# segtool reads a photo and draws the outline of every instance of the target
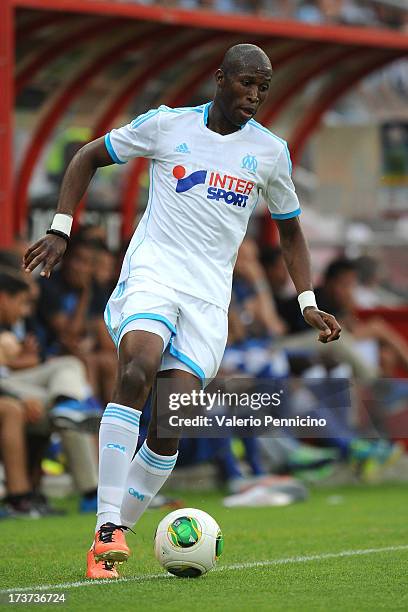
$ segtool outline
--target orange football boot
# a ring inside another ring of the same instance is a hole
[[[86,577],[92,579],[115,579],[120,577],[113,563],[111,562],[103,561],[97,562],[95,558],[93,548],[91,548],[87,553],[87,566]]]
[[[95,535],[94,548],[94,556],[97,562],[101,561],[116,562],[121,562],[126,561],[130,555],[130,551],[126,543],[124,531],[128,530],[128,527],[116,525],[112,523],[107,523],[102,525]]]

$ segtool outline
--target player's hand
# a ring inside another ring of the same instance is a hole
[[[47,235],[28,248],[23,258],[23,266],[26,272],[30,273],[34,270],[41,264],[43,264],[43,268],[41,272],[41,276],[49,278],[52,270],[55,266],[62,259],[67,247],[67,243],[65,239],[52,234],[47,234]]]
[[[339,339],[341,331],[341,327],[333,315],[329,314],[314,307],[306,307],[303,314],[305,321],[311,326],[319,331],[318,342],[327,343]]]

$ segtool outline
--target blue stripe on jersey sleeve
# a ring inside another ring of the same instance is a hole
[[[294,211],[286,213],[271,213],[272,218],[277,220],[281,220],[293,218],[298,216],[301,212],[301,208],[300,207]]]
[[[111,158],[115,163],[119,164],[123,164],[127,163],[125,161],[121,161],[115,152],[112,145],[110,137],[110,133],[105,134],[105,145],[108,152]]]
[[[131,123],[131,128],[136,128],[143,124],[146,121],[154,117],[159,113],[173,113],[180,114],[188,112],[195,112],[202,113],[203,109],[202,105],[197,107],[182,107],[172,108],[162,105],[156,109],[152,109],[141,115],[135,118]]]
[[[135,118],[131,123],[131,128],[135,128],[139,126],[149,119],[153,117],[157,114],[159,113],[159,109],[153,109]]]

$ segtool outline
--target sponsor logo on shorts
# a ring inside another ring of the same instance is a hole
[[[184,166],[178,165],[173,168],[173,176],[177,179],[176,190],[177,193],[183,193],[198,185],[203,184],[207,186],[207,199],[219,201],[223,201],[227,204],[245,208],[249,197],[255,185],[255,182],[214,171],[201,170],[195,171],[186,176],[186,170]],[[255,158],[250,163],[252,170],[257,165]]]

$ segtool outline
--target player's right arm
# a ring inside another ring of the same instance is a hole
[[[73,157],[64,175],[58,202],[57,213],[73,216],[76,208],[86,191],[93,176],[98,168],[115,163],[108,151],[103,136],[83,146]],[[48,278],[55,265],[63,258],[68,242],[62,237],[52,234],[48,234],[27,249],[23,259],[23,266],[26,272],[33,272],[40,264],[44,265],[40,275]]]
[[[160,109],[151,109],[128,124],[120,128],[111,130],[108,134],[87,144],[76,153],[68,167],[63,180],[56,213],[72,217],[78,204],[83,196],[97,168],[109,165],[114,163],[123,164],[136,157],[156,158],[158,150],[158,141]],[[27,272],[31,272],[40,265],[43,265],[41,275],[48,278],[53,268],[62,258],[66,250],[67,242],[63,237],[53,234],[48,234],[28,249],[23,258],[23,266]],[[60,228],[52,227],[53,231]]]

